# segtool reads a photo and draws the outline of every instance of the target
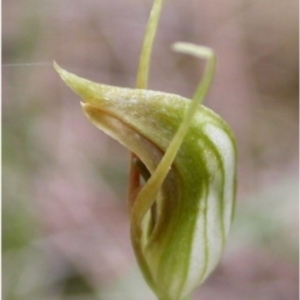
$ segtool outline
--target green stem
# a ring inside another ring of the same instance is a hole
[[[140,58],[138,72],[137,77],[136,88],[141,89],[147,89],[151,57],[153,46],[154,41],[157,30],[158,24],[160,18],[163,2],[163,0],[155,0],[153,4],[147,26],[143,44],[141,53]],[[134,159],[137,158],[135,154],[131,153],[130,177],[129,190],[129,203],[131,208],[136,199],[136,195],[139,189],[139,180],[140,176],[134,165]]]
[[[141,54],[140,59],[138,72],[136,86],[139,89],[147,89],[148,82],[149,72],[151,57],[153,46],[154,39],[155,37],[162,8],[163,0],[155,0],[151,12],[150,17],[148,22],[145,36]]]

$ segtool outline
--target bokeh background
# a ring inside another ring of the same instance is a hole
[[[63,0],[3,0],[3,51],[2,55],[3,113],[3,299],[8,300],[151,300],[156,299],[143,281],[136,264],[130,244],[127,196],[129,153],[116,142],[107,137],[86,120],[79,105],[79,98],[66,87],[52,68],[52,60],[56,60],[64,68],[97,82],[134,88],[142,41],[152,1],[148,0],[87,0],[81,1]],[[204,64],[193,58],[170,52],[170,45],[178,40],[211,46],[218,54],[219,63],[215,84],[205,104],[225,118],[235,131],[239,147],[239,185],[236,217],[227,248],[221,262],[213,274],[194,294],[194,299],[209,300],[291,300],[298,299],[298,142],[298,0],[166,0],[154,49],[150,81],[150,88],[191,97],[201,77]]]

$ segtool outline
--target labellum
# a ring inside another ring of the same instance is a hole
[[[215,113],[201,104],[208,91],[213,79],[216,59],[214,53],[211,49],[184,43],[175,44],[174,49],[184,53],[206,58],[208,62],[204,77],[195,94],[193,101],[178,95],[159,92],[146,89],[149,63],[153,41],[162,4],[162,0],[156,0],[152,10],[141,58],[137,85],[136,89],[124,88],[95,83],[65,71],[55,64],[55,68],[68,86],[83,99],[81,106],[88,119],[98,128],[118,141],[132,152],[129,198],[131,225],[131,239],[138,263],[146,280],[159,299],[164,300],[179,300],[188,299],[196,286],[202,283],[218,262],[224,247],[233,217],[236,186],[236,148],[234,136],[229,126]]]

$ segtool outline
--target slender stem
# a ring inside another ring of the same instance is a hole
[[[155,37],[162,8],[163,0],[155,0],[151,12],[150,17],[148,22],[145,36],[141,54],[140,59],[138,72],[137,79],[136,87],[140,89],[147,89],[148,81],[151,56],[153,48],[153,44]]]
[[[139,89],[147,89],[151,57],[153,46],[154,41],[157,30],[158,24],[160,17],[162,8],[163,0],[155,0],[151,11],[147,26],[144,40],[139,63],[136,86]],[[134,202],[135,202],[136,196],[140,188],[139,177],[140,179],[139,173],[136,169],[134,165],[134,160],[138,157],[133,153],[131,153],[131,160],[129,185],[129,205],[131,208]]]

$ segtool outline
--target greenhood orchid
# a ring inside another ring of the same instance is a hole
[[[201,104],[208,92],[214,76],[216,61],[215,53],[209,48],[185,43],[177,43],[172,47],[176,51],[207,59],[207,64],[204,76],[192,100],[173,94],[164,93],[147,89],[149,66],[152,47],[162,6],[162,0],[155,0],[148,25],[140,62],[136,89],[116,87],[92,82],[65,71],[56,64],[53,65],[65,83],[83,99],[81,106],[88,119],[97,127],[129,149],[132,153],[129,192],[129,199],[131,226],[131,239],[138,263],[147,282],[160,300],[188,300],[196,286],[203,282],[217,264],[224,248],[234,213],[236,188],[236,145],[234,135],[225,121],[215,113]]]

